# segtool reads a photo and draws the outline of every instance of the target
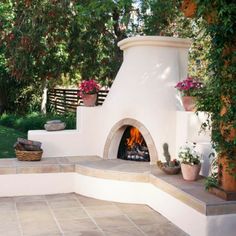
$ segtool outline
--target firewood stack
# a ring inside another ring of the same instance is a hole
[[[40,151],[42,150],[41,148],[41,144],[42,146],[41,142],[29,140],[21,138],[18,138],[16,143],[14,145],[15,150],[26,151]]]

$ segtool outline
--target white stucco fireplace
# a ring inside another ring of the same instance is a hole
[[[158,169],[145,163],[141,163],[116,160],[108,160],[118,158],[119,148],[123,137],[126,141],[126,130],[134,128],[138,130],[141,135],[138,140],[138,144],[144,141],[146,146],[141,150],[146,155],[146,147],[148,151],[150,164],[155,164],[158,159],[164,160],[163,149],[163,144],[168,144],[170,156],[176,158],[179,147],[184,145],[186,141],[196,142],[199,150],[207,159],[211,147],[209,133],[199,133],[201,123],[205,118],[205,114],[200,111],[198,117],[195,113],[184,111],[179,94],[175,88],[177,82],[186,78],[187,72],[188,51],[191,43],[189,39],[181,39],[167,37],[143,36],[125,39],[117,45],[124,51],[124,60],[107,97],[102,106],[77,108],[77,128],[73,130],[68,130],[49,132],[42,130],[28,132],[28,139],[41,141],[44,152],[44,157],[66,157],[70,156],[73,164],[75,160],[75,166],[66,173],[51,173],[17,174],[0,176],[1,184],[12,183],[2,188],[6,197],[14,193],[35,194],[73,192],[100,199],[121,202],[146,204],[159,212],[190,235],[234,235],[235,229],[235,215],[233,211],[221,215],[220,210],[231,209],[220,204],[218,210],[211,210],[214,205],[209,204],[207,193],[203,192],[203,197],[207,199],[205,207],[198,207],[202,202],[199,197],[190,198],[190,183],[185,184],[177,189],[175,185],[171,189],[172,184],[159,178],[164,175]],[[151,171],[147,173],[143,168],[139,169],[140,174],[134,171],[141,166],[145,166]],[[115,170],[107,167],[119,163],[119,168]],[[55,160],[45,158],[44,166]],[[210,208],[212,215],[207,215],[206,206]],[[72,165],[67,158],[63,158],[66,164]],[[86,160],[92,160],[97,159],[96,165]],[[215,226],[219,224],[223,226],[220,231]],[[125,165],[130,165],[129,171],[125,170]],[[176,183],[180,180],[181,176],[177,176]],[[199,181],[196,186],[203,187]],[[152,171],[157,172],[155,176]],[[140,178],[139,174],[145,178]]]
[[[112,159],[117,158],[118,148],[120,141],[125,129],[128,125],[138,128],[146,143],[149,151],[150,159],[150,164],[155,164],[158,159],[163,159],[163,144],[167,143],[169,147],[169,151],[172,158],[176,158],[179,147],[187,141],[202,143],[208,145],[210,139],[208,134],[199,134],[199,128],[204,115],[196,116],[193,112],[184,112],[181,102],[180,95],[175,88],[177,82],[186,78],[187,74],[188,51],[191,44],[190,39],[183,39],[167,37],[151,36],[140,36],[122,40],[118,45],[124,52],[124,60],[105,101],[102,106],[92,107],[77,107],[77,129],[51,132],[43,131],[29,131],[29,139],[38,140],[43,143],[44,156],[50,157],[63,156],[71,156],[96,155],[106,159]]]

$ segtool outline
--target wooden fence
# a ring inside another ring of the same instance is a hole
[[[47,103],[50,109],[51,109],[57,113],[62,114],[68,112],[76,112],[77,105],[78,106],[84,106],[83,101],[78,95],[80,90],[76,89],[52,89],[48,91],[48,95],[47,96],[48,100]],[[97,105],[102,105],[109,91],[110,90],[100,90],[98,94],[98,98]]]

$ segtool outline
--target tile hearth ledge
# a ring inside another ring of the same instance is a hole
[[[236,201],[232,201],[228,202],[218,198],[215,196],[210,194],[204,190],[204,179],[202,178],[195,182],[188,182],[183,180],[181,175],[166,175],[160,171],[157,167],[144,162],[131,162],[118,159],[114,160],[105,160],[99,157],[93,156],[85,156],[81,157],[68,157],[48,158],[44,158],[39,162],[19,162],[16,158],[10,159],[0,159],[0,177],[6,175],[14,175],[17,179],[17,175],[24,174],[67,173],[77,173],[86,176],[94,177],[102,179],[123,181],[145,183],[150,183],[159,189],[163,191],[204,215],[208,216],[228,214],[236,214]]]

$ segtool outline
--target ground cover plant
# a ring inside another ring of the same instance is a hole
[[[14,129],[10,128],[0,125],[0,159],[3,158],[11,158],[15,157],[15,154],[13,146],[16,141],[18,137],[26,138],[26,133],[18,131]]]

